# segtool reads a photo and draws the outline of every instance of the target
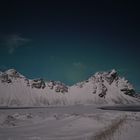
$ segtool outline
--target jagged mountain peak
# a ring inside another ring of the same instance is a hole
[[[6,70],[4,73],[8,75],[9,77],[18,78],[22,78],[26,77],[21,74],[15,69],[8,69],[10,70]]]
[[[89,82],[96,82],[97,83],[106,81],[110,84],[115,80],[121,79],[121,76],[120,78],[118,72],[114,69],[113,69],[107,72],[97,72],[86,80],[75,84],[76,85],[81,85],[85,84]]]
[[[11,83],[16,80],[19,79],[25,79],[25,76],[24,76],[14,69],[10,69],[3,72],[0,72],[0,78],[1,82],[6,83]]]
[[[82,88],[80,89],[84,91],[82,92],[86,92],[86,90],[90,91],[90,93],[94,94],[99,97],[102,98],[112,98],[114,100],[113,98],[120,98],[119,96],[123,95],[123,94],[131,96],[135,96],[135,91],[132,85],[132,84],[129,83],[127,79],[126,81],[125,78],[119,76],[119,75],[116,70],[113,69],[113,70],[106,72],[98,72],[96,73],[87,80],[84,81],[76,84],[73,86],[77,88]]]

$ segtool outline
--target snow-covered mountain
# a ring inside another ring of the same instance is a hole
[[[128,81],[123,78],[119,77],[118,73],[114,70],[107,72],[99,72],[94,75],[87,80],[76,84],[72,86],[67,86],[64,84],[58,81],[48,81],[46,82],[42,79],[35,79],[31,80],[22,75],[14,69],[11,69],[4,72],[0,72],[0,105],[3,106],[38,106],[59,105],[63,105],[86,104],[122,104],[139,103],[140,99],[136,98],[135,95],[136,95],[135,91],[133,87]]]

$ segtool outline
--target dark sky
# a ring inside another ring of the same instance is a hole
[[[85,79],[97,71],[104,71],[114,69],[118,70],[121,75],[124,76],[133,83],[136,88],[140,89],[140,48],[140,11],[139,4],[134,1],[122,1],[109,0],[101,1],[97,0],[89,1],[90,0],[80,1],[47,1],[43,2],[39,1],[37,2],[32,0],[28,1],[16,1],[6,0],[0,3],[0,69],[5,69],[14,68],[28,77],[33,78],[43,77],[49,80],[59,80],[68,84],[72,84]]]

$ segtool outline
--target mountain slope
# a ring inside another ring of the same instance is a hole
[[[109,72],[105,72],[97,73],[88,79],[88,80],[81,82],[69,87],[62,83],[58,81],[50,81],[46,82],[45,83],[43,79],[36,79],[32,80],[28,79],[15,70],[11,69],[4,72],[0,72],[0,105],[3,106],[38,106],[59,105],[64,105],[85,104],[120,104],[139,103],[140,99],[135,98],[135,91],[132,86],[128,81],[123,78],[119,77],[118,73],[114,70],[113,70]]]

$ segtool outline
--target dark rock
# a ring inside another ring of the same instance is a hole
[[[9,78],[8,74],[4,73],[3,72],[0,76],[1,82],[6,83],[11,83],[13,81]]]
[[[105,75],[105,80],[111,85],[114,80],[118,80],[118,75],[117,71],[113,70],[112,71]]]
[[[100,98],[104,97],[104,99],[107,92],[107,89],[104,85],[103,83],[101,86],[101,92],[99,93],[99,97],[102,97]]]
[[[53,89],[57,92],[59,92],[63,93],[68,92],[68,87],[64,84],[58,81],[51,81],[47,83],[49,84],[47,85],[51,88],[49,89]]]
[[[11,70],[8,70],[4,73],[8,74],[9,77],[14,78],[22,78],[23,76],[18,72],[14,69],[9,69]]]
[[[135,96],[135,90],[133,89],[125,88],[120,90],[122,91],[122,92],[127,95],[131,96]]]
[[[32,80],[31,87],[32,85],[32,88],[44,89],[46,87],[45,83],[43,79],[34,79],[36,80]]]

